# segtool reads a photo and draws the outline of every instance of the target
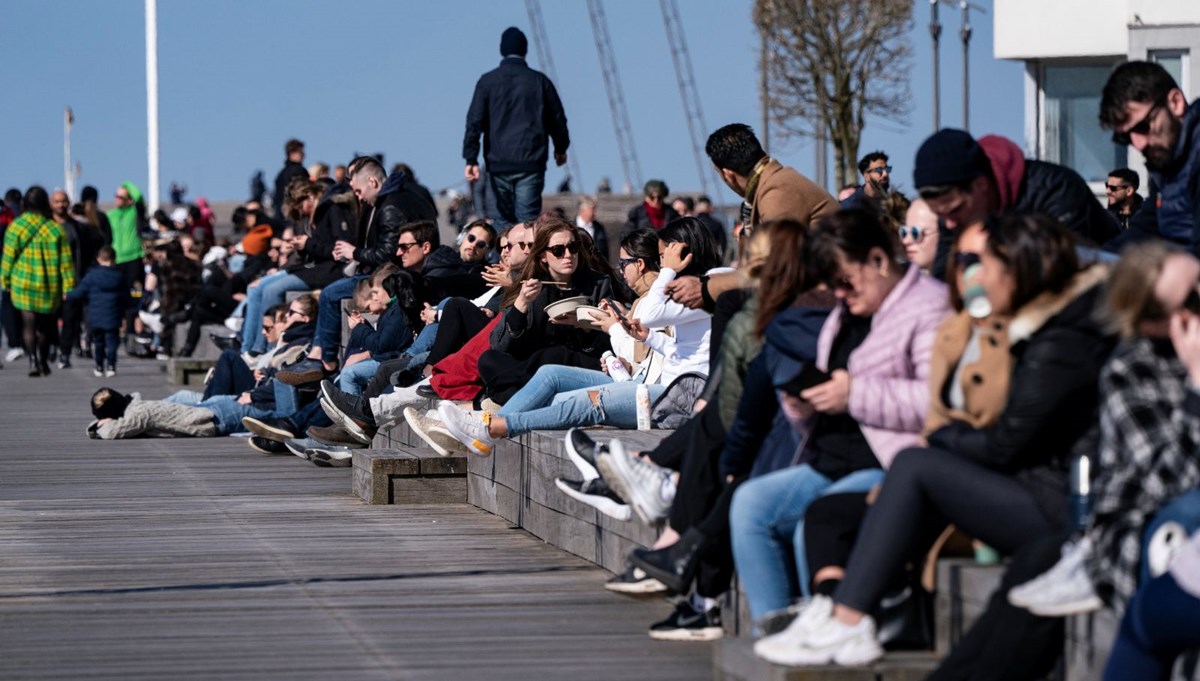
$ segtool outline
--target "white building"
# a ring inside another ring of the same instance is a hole
[[[1190,101],[1200,93],[1200,0],[994,0],[994,56],[999,59],[1019,60],[1025,62],[1025,143],[1027,156],[1073,167],[1100,195],[1109,170],[1127,165],[1143,176],[1141,193],[1146,194],[1144,161],[1137,151],[1111,143],[1111,133],[1100,128],[1098,119],[1101,90],[1113,66],[1127,60],[1151,60],[1159,62],[1173,75]]]

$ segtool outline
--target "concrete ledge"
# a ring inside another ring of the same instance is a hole
[[[355,494],[370,504],[412,504],[467,503],[466,456],[442,457],[430,449],[406,447],[399,449],[367,449],[355,451],[353,457],[353,489]]]

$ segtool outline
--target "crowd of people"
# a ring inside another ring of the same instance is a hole
[[[251,202],[236,211],[234,236],[217,242],[203,204],[149,217],[137,186],[122,184],[109,214],[98,212],[93,189],[73,208],[64,194],[35,187],[6,196],[3,270],[5,330],[36,376],[48,373],[54,347],[61,367],[81,348],[77,329],[85,322],[97,376],[113,375],[122,331],[129,351],[171,352],[176,327],[188,328],[179,354],[195,351],[204,324],[223,323],[232,330],[202,392],[181,391],[159,402],[101,387],[91,398],[93,437],[213,436],[248,430],[250,447],[269,453],[293,453],[319,465],[344,466],[383,429],[405,422],[438,453],[490,456],[499,440],[535,430],[568,429],[565,446],[580,475],[556,480],[562,493],[620,520],[660,525],[657,543],[629,554],[627,570],[607,583],[614,592],[676,595],[673,611],[648,630],[658,640],[710,640],[722,635],[720,602],[738,574],[754,624],[756,654],[779,665],[868,664],[890,650],[930,645],[928,562],[953,551],[997,552],[1009,558],[1002,584],[979,619],[932,675],[936,679],[1042,679],[1063,652],[1063,616],[1111,606],[1123,619],[1105,678],[1167,678],[1174,659],[1200,639],[1200,352],[1200,114],[1161,66],[1135,61],[1116,68],[1103,91],[1100,121],[1146,157],[1152,199],[1141,202],[1136,172],[1115,169],[1108,182],[1109,211],[1072,169],[1026,158],[1010,140],[945,128],[923,141],[915,157],[912,198],[893,189],[888,155],[872,151],[858,164],[864,180],[837,198],[766,153],[748,125],[728,124],[709,135],[705,152],[742,207],[730,231],[711,215],[711,201],[671,196],[664,181],[650,181],[623,229],[611,235],[595,218],[595,200],[583,198],[574,219],[540,207],[547,160],[566,163],[567,119],[552,82],[525,64],[525,36],[511,28],[501,38],[502,65],[479,80],[468,116],[463,151],[466,179],[480,182],[480,136],[496,213],[466,216],[453,245],[441,243],[433,199],[405,165],[387,171],[376,156],[305,170],[303,143],[291,139],[275,188],[277,217]],[[671,430],[655,448],[637,453],[599,426]]]

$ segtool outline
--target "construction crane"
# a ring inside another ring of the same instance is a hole
[[[537,51],[539,63],[549,78],[556,86],[560,85],[553,60],[549,42],[544,27],[544,22],[539,0],[526,0],[525,4],[534,38],[534,44]],[[568,152],[568,173],[575,191],[582,192],[584,186],[577,155],[576,147]]]
[[[660,4],[672,59],[676,74],[699,179],[703,193],[712,196],[709,180],[716,181],[713,169],[704,152],[704,146],[708,132],[695,82],[690,55],[675,0],[660,0]],[[718,182],[711,187],[721,187]]]
[[[627,190],[634,187],[640,188],[642,184],[642,174],[633,140],[631,127],[608,31],[606,18],[600,0],[587,0],[588,9],[617,140]]]

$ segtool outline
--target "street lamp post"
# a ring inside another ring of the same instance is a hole
[[[939,45],[942,28],[938,15],[939,5],[939,0],[929,0],[931,15],[929,29],[932,41],[933,98],[933,131],[935,132],[940,129],[940,78]]]
[[[159,140],[158,117],[158,74],[157,51],[157,0],[145,0],[146,67],[147,115],[148,190],[146,194],[148,211],[151,215],[159,207]]]

